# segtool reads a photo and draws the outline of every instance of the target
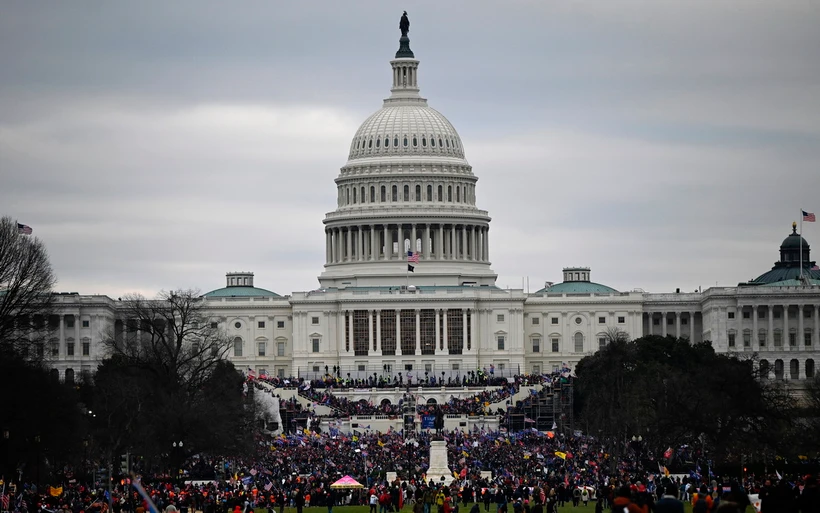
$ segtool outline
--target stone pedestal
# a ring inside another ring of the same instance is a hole
[[[432,481],[439,485],[443,484],[448,485],[454,480],[452,472],[448,466],[448,462],[446,442],[442,440],[438,440],[430,442],[430,452],[429,459],[430,465],[426,473],[426,482]],[[440,479],[444,476],[444,480]]]

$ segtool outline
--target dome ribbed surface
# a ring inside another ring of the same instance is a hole
[[[392,155],[425,155],[464,158],[461,140],[453,125],[440,113],[434,109],[424,105],[398,105],[383,107],[364,121],[354,136],[349,155],[350,160],[369,157]]]

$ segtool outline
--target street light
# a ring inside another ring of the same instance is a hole
[[[408,482],[412,479],[410,447],[418,448],[419,444],[415,439],[409,438],[404,441],[406,447],[407,457],[407,480]]]

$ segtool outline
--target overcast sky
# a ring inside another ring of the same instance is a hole
[[[490,251],[499,286],[520,288],[526,276],[533,292],[547,280],[560,282],[562,266],[591,265],[593,280],[625,291],[636,287],[655,292],[739,283],[769,270],[799,208],[820,211],[820,4],[816,1],[494,1],[375,1],[315,2],[151,2],[4,2],[0,19],[0,212],[31,226],[48,247],[61,290],[117,296],[185,287],[206,291],[223,286],[225,271],[254,270],[257,285],[284,294],[316,288],[325,257],[322,218],[337,205],[334,182],[358,125],[388,97],[401,10],[408,9],[422,95],[458,129],[478,183],[478,206],[491,214]],[[820,225],[805,225],[805,236],[820,252]]]

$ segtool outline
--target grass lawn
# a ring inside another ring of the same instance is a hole
[[[571,504],[567,504],[563,507],[558,508],[559,513],[595,513],[595,503],[591,502],[586,507],[580,506],[573,508]],[[334,506],[333,513],[369,513],[369,506]],[[311,507],[303,509],[303,513],[327,513],[327,507]],[[472,504],[465,506],[459,505],[459,513],[469,513]],[[691,504],[684,503],[684,513],[691,513],[692,509]],[[279,513],[296,513],[296,509],[288,507],[284,512],[276,511]],[[411,510],[411,506],[407,505],[403,508],[402,513],[409,513]],[[267,509],[256,509],[254,513],[267,513]],[[490,504],[490,513],[495,513],[495,504]],[[480,503],[480,512],[484,513],[484,506]],[[754,512],[753,508],[749,507],[746,512]],[[603,513],[610,513],[611,510],[607,509]],[[508,511],[512,512],[512,507],[508,507]]]

